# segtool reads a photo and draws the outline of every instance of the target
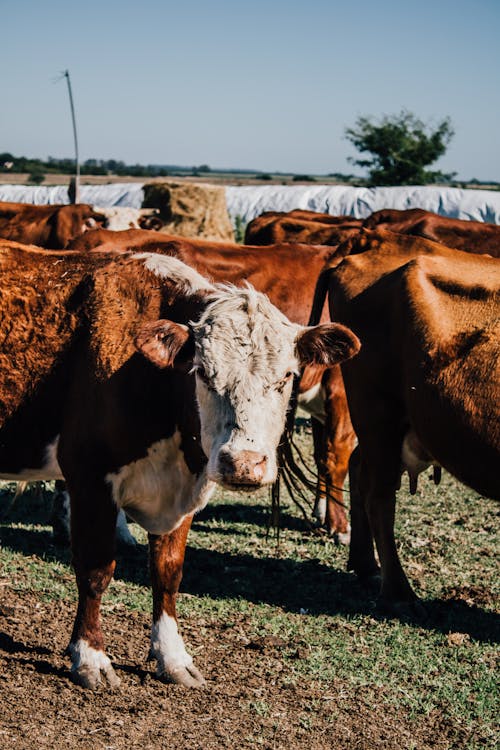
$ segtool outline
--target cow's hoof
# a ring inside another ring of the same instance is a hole
[[[77,684],[85,688],[93,690],[97,690],[102,682],[102,676],[103,674],[110,688],[115,689],[119,687],[121,681],[113,668],[110,660],[103,651],[92,648],[85,641],[81,640],[74,644],[70,644],[69,649],[72,659],[71,679]]]
[[[350,528],[345,532],[339,532],[335,531],[328,534],[330,535],[336,545],[348,546],[350,543],[351,535]]]
[[[189,665],[176,667],[157,675],[162,679],[190,688],[201,688],[205,686],[206,682],[201,672],[192,664]]]
[[[95,691],[101,686],[103,674],[109,686],[112,690],[117,689],[122,682],[111,665],[105,669],[101,670],[89,665],[83,665],[71,671],[71,678],[74,683],[88,689]]]
[[[325,525],[326,519],[326,510],[327,506],[326,502],[326,498],[322,497],[317,500],[316,501],[313,512],[313,519],[315,519],[315,525],[322,527]]]

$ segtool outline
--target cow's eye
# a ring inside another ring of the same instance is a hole
[[[282,391],[286,384],[293,378],[293,374],[295,374],[291,371],[287,371],[282,379],[277,383],[275,387],[276,387],[278,391]]]

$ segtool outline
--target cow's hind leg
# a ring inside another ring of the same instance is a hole
[[[368,581],[375,578],[379,578],[380,570],[376,561],[374,551],[374,541],[359,482],[360,478],[360,450],[357,446],[350,457],[349,466],[351,533],[350,548],[347,569],[352,570],[363,580]]]
[[[201,687],[205,682],[203,676],[194,665],[192,657],[187,652],[182,638],[179,634],[176,613],[176,601],[181,579],[187,537],[193,516],[186,516],[180,526],[171,533],[160,536],[149,534],[150,564],[153,598],[153,621],[151,635],[151,656],[157,660],[157,675],[188,687]]]
[[[78,591],[78,607],[69,649],[72,662],[72,677],[75,682],[90,689],[98,689],[103,674],[111,687],[117,687],[120,682],[105,651],[100,619],[100,607],[102,597],[113,576],[115,566],[114,551],[117,508],[111,498],[109,490],[105,487],[84,490],[79,483],[75,488],[70,484],[71,508],[71,529],[73,560],[76,575]]]
[[[383,447],[377,443],[367,452],[360,441],[361,459],[358,475],[358,487],[377,549],[381,568],[381,582],[380,597],[385,604],[400,611],[404,612],[410,609],[414,613],[419,611],[418,600],[409,583],[401,564],[396,545],[394,531],[396,499],[396,491],[400,482],[400,449],[401,441],[398,435],[388,431],[384,436]]]
[[[322,525],[325,525],[329,535],[342,544],[349,544],[350,532],[345,506],[345,495],[343,488],[348,470],[349,459],[356,443],[356,439],[349,413],[344,385],[339,367],[327,369],[322,382],[325,395],[325,425],[312,418],[315,462],[318,470],[318,480],[314,515]]]
[[[314,457],[318,475],[316,489],[315,505],[313,511],[313,516],[316,520],[318,526],[324,526],[326,522],[326,507],[327,503],[326,488],[326,468],[325,464],[326,442],[325,428],[323,424],[313,417],[311,421],[314,450]]]
[[[346,444],[342,445],[337,439],[336,435],[329,435],[323,424],[313,418],[311,421],[314,441],[314,456],[318,475],[316,489],[316,494],[313,515],[319,527],[324,527],[336,543],[349,544],[349,525],[345,507],[343,487],[347,473],[349,456],[352,450],[352,446]]]

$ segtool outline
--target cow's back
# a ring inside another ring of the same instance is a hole
[[[53,438],[60,416],[67,385],[72,375],[73,357],[80,341],[85,334],[87,322],[86,306],[95,270],[114,259],[116,254],[97,254],[90,256],[71,253],[45,251],[41,248],[0,241],[0,316],[2,320],[2,345],[0,349],[0,429],[2,433],[0,464],[26,466],[26,451],[31,452],[28,443],[32,441],[33,451]]]
[[[427,252],[422,244],[418,256],[408,247],[398,254],[382,249],[347,258],[332,275],[331,292],[332,317],[350,325],[363,343],[357,359],[343,368],[354,427],[365,445],[377,439],[378,426],[386,421],[394,423],[392,429],[402,437],[410,424],[431,456],[466,484],[489,496],[498,497],[500,493],[497,468],[500,455],[498,396],[500,389],[500,347],[499,314],[500,266],[495,259],[472,256],[428,243]],[[386,393],[388,398],[380,399],[380,393]]]

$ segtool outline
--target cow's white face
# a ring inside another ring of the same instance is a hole
[[[218,293],[217,298],[210,303],[200,321],[192,325],[195,347],[193,366],[196,378],[196,390],[200,414],[202,447],[208,458],[207,477],[221,484],[250,489],[275,481],[277,473],[276,450],[283,431],[293,382],[293,374],[298,372],[300,366],[295,343],[300,327],[293,324],[262,295],[251,289],[229,288]]]
[[[305,328],[291,323],[267,298],[250,287],[242,289],[226,285],[211,285],[208,281],[176,259],[158,255],[140,254],[135,258],[145,260],[145,267],[157,275],[166,276],[188,295],[201,295],[206,304],[199,320],[185,325],[164,320],[143,325],[136,339],[136,347],[158,367],[186,367],[194,372],[201,427],[202,447],[208,459],[207,479],[232,487],[251,489],[275,481],[277,473],[277,449],[284,427],[294,373],[307,364],[333,365],[354,355],[359,350],[359,341],[348,328],[335,324]]]
[[[157,216],[158,211],[155,209],[136,209],[128,207],[117,207],[93,207],[96,211],[103,215],[104,219],[104,227],[109,230],[116,231],[121,231],[131,229],[152,229],[157,230],[162,226],[162,222]]]

